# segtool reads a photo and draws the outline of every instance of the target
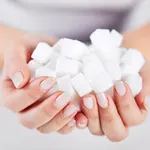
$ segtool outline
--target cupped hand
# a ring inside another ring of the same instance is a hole
[[[47,98],[43,99],[44,95],[51,89],[52,89],[56,82],[54,78],[50,77],[41,77],[34,80],[30,81],[30,71],[27,64],[31,60],[31,55],[33,51],[39,42],[45,42],[51,45],[55,44],[55,40],[51,38],[44,38],[27,35],[16,41],[9,43],[9,49],[5,52],[4,61],[3,73],[2,77],[1,90],[2,95],[1,100],[3,105],[12,111],[16,112],[18,114],[20,122],[26,127],[30,129],[36,129],[42,133],[46,133],[58,131],[62,133],[70,132],[73,128],[75,126],[75,122],[74,117],[77,112],[77,108],[74,103],[70,101],[70,97],[65,93],[59,91],[51,95]]]

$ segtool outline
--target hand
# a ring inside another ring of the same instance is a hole
[[[19,40],[12,42],[10,47],[5,53],[4,61],[3,74],[1,88],[2,97],[1,99],[4,106],[18,114],[20,122],[26,127],[31,129],[35,128],[43,133],[47,133],[57,131],[70,131],[75,126],[75,122],[73,119],[76,113],[77,113],[77,109],[76,105],[72,102],[70,102],[70,97],[64,93],[59,91],[44,99],[41,98],[53,87],[56,82],[54,78],[41,77],[34,80],[30,83],[30,71],[28,67],[27,62],[31,59],[30,57],[33,51],[39,42],[46,42],[50,44],[54,44],[54,40],[45,38],[41,38],[30,36],[24,36]],[[41,100],[43,101],[38,101]]]
[[[139,95],[134,98],[132,93],[130,89],[127,84],[126,84],[121,81],[117,83],[116,84],[114,88],[114,94],[115,92],[114,100],[109,96],[102,93],[97,94],[96,97],[93,95],[88,95],[84,97],[83,97],[81,106],[83,113],[84,113],[88,120],[88,127],[90,132],[95,135],[106,135],[111,141],[115,141],[115,142],[124,140],[128,135],[128,128],[132,126],[134,126],[143,123],[147,116],[147,110],[150,99],[149,94],[150,96],[150,82],[149,78],[150,74],[150,63],[148,62],[147,62],[141,71],[141,75],[143,79],[143,88]]]

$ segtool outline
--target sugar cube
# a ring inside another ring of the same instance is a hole
[[[91,41],[93,46],[97,49],[104,49],[110,44],[108,43],[111,39],[110,32],[108,29],[98,29],[94,31],[90,36]]]
[[[86,64],[92,61],[99,60],[101,59],[94,53],[92,53],[88,55],[82,57],[82,59],[81,59],[84,64]]]
[[[84,64],[83,71],[84,74],[91,86],[94,90],[96,93],[108,91],[106,90],[110,89],[113,85],[113,83],[111,78],[107,73],[103,65],[100,61],[95,61],[94,63],[94,61],[89,63],[85,65]]]
[[[72,85],[70,76],[68,75],[62,77],[58,78],[57,77],[57,82],[58,88],[60,91],[64,91],[65,92],[69,95],[71,96],[71,100],[73,100],[77,101],[79,98],[78,94],[77,94]]]
[[[81,97],[86,95],[90,93],[90,91],[91,93],[93,89],[92,88],[85,77],[82,73],[77,74],[74,78],[72,78],[71,82],[72,80],[72,84],[75,89],[80,96]]]
[[[35,60],[31,60],[30,62],[29,60],[28,66],[30,70],[31,74],[31,79],[34,78],[35,74],[35,70],[43,66],[42,65],[42,64],[39,63]]]
[[[35,74],[36,79],[38,77],[45,76],[50,77],[54,77],[55,79],[56,75],[55,71],[53,71],[53,70],[48,68],[44,66],[45,67],[43,67],[36,69]]]
[[[124,55],[121,59],[122,72],[122,76],[126,76],[139,73],[145,63],[145,60],[142,54],[137,50],[133,49],[129,49]]]
[[[71,75],[69,76],[73,77],[80,72],[82,68],[82,64],[79,62],[78,61],[69,59],[64,57],[60,57],[57,61],[56,68],[56,75],[57,77],[61,77],[67,75]]]
[[[119,47],[121,46],[123,39],[123,37],[120,33],[113,29],[110,34],[111,34],[111,38],[112,40],[113,46],[118,48]]]
[[[142,89],[142,79],[140,75],[138,74],[134,75],[131,75],[126,77],[124,80],[129,86],[130,87],[132,92],[134,96],[137,96],[139,94]]]
[[[53,52],[50,58],[50,60],[45,66],[45,67],[55,70],[57,61],[60,56],[60,54],[56,52]]]
[[[52,45],[54,46],[52,47],[54,52],[56,52],[60,53],[61,45],[61,44],[63,40],[64,39],[59,39],[61,40],[58,40],[56,44]]]
[[[42,42],[38,44],[31,57],[33,57],[31,58],[39,62],[40,63],[44,64],[48,62],[51,56],[53,50],[51,49],[53,48],[46,43]]]
[[[122,73],[121,68],[119,64],[111,61],[108,61],[104,63],[104,65],[108,74],[109,74],[113,81],[117,81],[122,79],[121,78]]]
[[[61,55],[71,59],[78,60],[80,60],[83,55],[86,54],[86,53],[88,50],[87,46],[83,43],[79,41],[75,40],[65,39],[64,40],[61,44],[61,48],[60,53]]]

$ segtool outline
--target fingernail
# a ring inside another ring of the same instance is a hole
[[[56,81],[53,77],[52,77],[45,79],[42,83],[41,81],[40,88],[43,90],[47,90],[51,88],[55,85]]]
[[[56,98],[55,105],[58,107],[62,107],[66,105],[70,100],[70,96],[66,93],[61,94],[57,99]]]
[[[117,92],[120,96],[124,96],[126,93],[126,87],[125,87],[123,82],[121,81],[122,82],[118,82],[115,84],[115,88]]]
[[[86,123],[80,124],[82,123],[78,123],[78,127],[82,129],[85,128],[86,128],[87,124]]]
[[[74,127],[76,123],[76,120],[72,119],[74,120],[69,121],[67,124],[67,126],[72,127]]]
[[[150,96],[145,96],[145,100],[144,104],[145,102],[145,106],[148,110],[150,107]]]
[[[94,103],[93,98],[89,96],[90,97],[85,97],[83,98],[83,102],[84,106],[88,109],[92,109],[94,105]]]
[[[104,93],[98,93],[97,96],[98,103],[100,107],[104,109],[108,108],[108,100],[105,95]]]
[[[18,88],[19,88],[19,87],[21,84],[23,80],[23,76],[21,72],[16,72],[12,78],[12,81],[15,87]]]
[[[64,117],[68,117],[76,112],[77,112],[77,107],[75,105],[71,104],[69,105],[65,108],[63,113],[64,115]]]

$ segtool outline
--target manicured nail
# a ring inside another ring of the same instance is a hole
[[[83,102],[84,106],[88,109],[92,109],[94,105],[94,103],[93,98],[89,96],[90,97],[85,97],[83,98]]]
[[[117,92],[120,96],[124,96],[126,93],[126,87],[125,87],[123,82],[121,80],[119,83],[118,81],[115,85],[115,88]]]
[[[150,107],[150,96],[146,95],[148,96],[145,96],[145,103],[144,101],[145,105],[145,106],[148,110]]]
[[[41,81],[40,88],[43,90],[47,90],[51,88],[55,85],[56,81],[53,77],[52,77],[45,79],[42,83]]]
[[[67,104],[70,100],[70,96],[66,93],[61,94],[57,99],[56,98],[55,105],[58,107],[62,107],[66,105],[67,105]]]
[[[88,123],[81,123],[83,124],[79,123],[77,124],[79,128],[83,129],[86,128],[87,124]]]
[[[15,87],[18,88],[19,88],[19,87],[21,84],[23,80],[23,76],[21,72],[16,72],[12,78],[12,81]]]
[[[98,103],[100,107],[104,109],[108,108],[108,100],[104,93],[98,93],[97,96]]]
[[[67,124],[67,126],[72,127],[74,127],[76,123],[76,120],[72,119],[74,120],[69,121]]]
[[[64,117],[68,117],[75,113],[76,111],[77,113],[77,107],[75,105],[71,104],[69,105],[65,108],[63,113],[64,115]]]

